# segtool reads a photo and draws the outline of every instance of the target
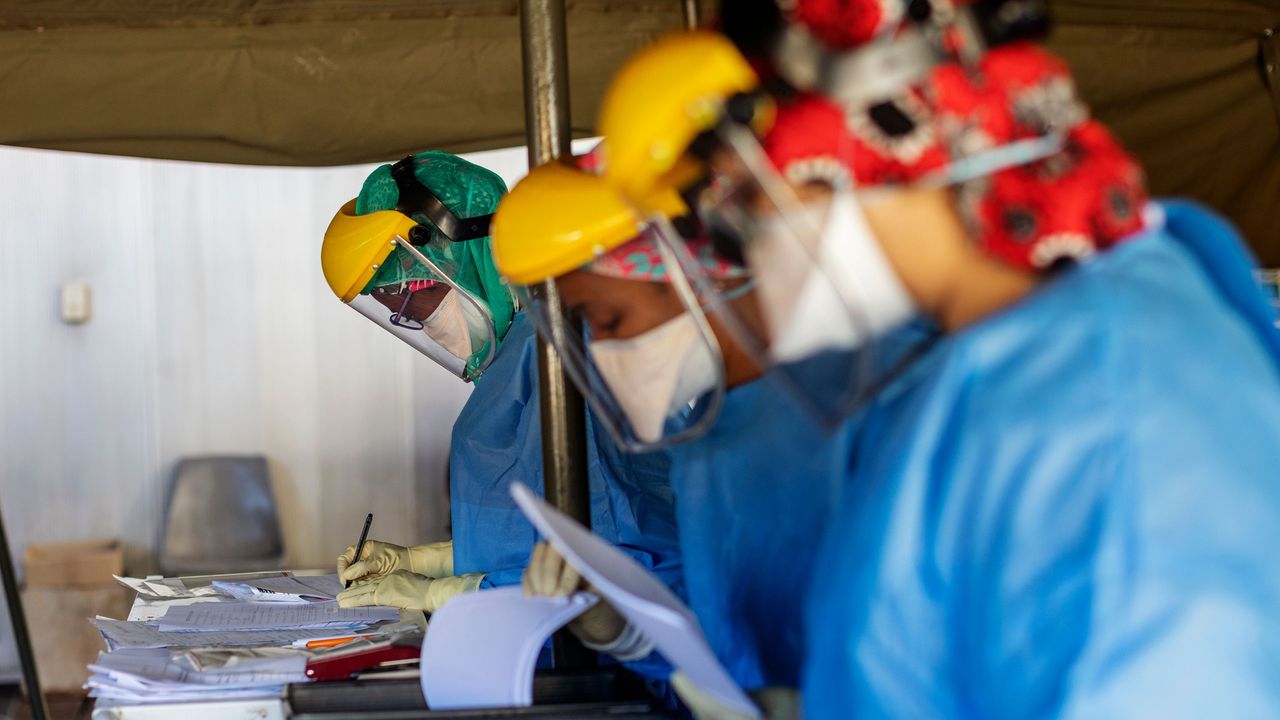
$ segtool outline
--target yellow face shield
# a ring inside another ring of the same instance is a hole
[[[535,169],[503,199],[494,218],[492,239],[495,260],[544,338],[554,347],[572,381],[583,393],[593,413],[625,451],[639,452],[668,446],[702,435],[718,415],[725,390],[725,368],[713,310],[724,287],[746,285],[747,278],[711,277],[665,214],[643,212],[600,178],[554,162]]]
[[[756,74],[730,41],[717,33],[702,31],[672,33],[643,49],[626,62],[605,92],[597,125],[604,138],[600,148],[606,180],[631,199],[642,204],[664,191],[682,191],[705,174],[704,160],[691,150],[701,136],[713,130],[733,107],[751,110],[747,122],[763,132],[771,116],[771,102],[759,92]]]
[[[492,317],[484,302],[459,285],[453,278],[446,250],[414,245],[409,240],[417,223],[398,211],[381,211],[356,216],[354,199],[337,211],[325,234],[321,252],[323,274],[335,295],[350,307],[463,380],[471,381],[491,363],[497,345]],[[376,278],[393,275],[382,271],[386,263],[399,263],[396,281],[379,285]]]

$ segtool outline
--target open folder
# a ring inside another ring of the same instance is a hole
[[[515,482],[510,490],[519,507],[537,529],[587,581],[657,648],[663,657],[701,689],[727,707],[754,718],[760,717],[760,711],[732,679],[711,650],[693,613],[654,575],[626,555],[591,533],[584,527],[538,498],[528,487]]]

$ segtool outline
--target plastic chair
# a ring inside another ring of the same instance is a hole
[[[178,463],[169,483],[159,554],[160,570],[167,576],[235,573],[279,569],[283,561],[284,551],[277,509],[266,458],[259,456],[185,458]]]

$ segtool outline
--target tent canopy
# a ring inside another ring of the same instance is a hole
[[[1265,266],[1280,267],[1280,75],[1280,3],[1275,0],[1053,0],[1055,28],[1048,47],[1068,60],[1082,94],[1092,110],[1143,162],[1153,196],[1188,196],[1218,209],[1238,225]]]
[[[427,147],[460,152],[524,144],[523,94],[518,3],[511,0],[11,0],[0,7],[0,142],[13,145],[147,157],[269,165],[328,165],[385,160]],[[567,11],[572,127],[577,135],[591,134],[604,85],[625,58],[659,34],[682,27],[680,0],[569,0]]]
[[[424,148],[466,151],[522,144],[524,135],[520,37],[517,0],[0,0],[0,144],[163,158],[257,164],[324,165],[387,160]],[[1280,267],[1280,4],[1275,0],[1051,0],[1057,26],[1049,46],[1070,61],[1086,101],[1148,168],[1153,194],[1191,196],[1227,214],[1242,228],[1265,264]],[[626,57],[654,37],[681,26],[681,0],[567,0],[571,123],[576,135],[592,134],[599,98],[609,78]],[[700,0],[705,16],[715,0]]]

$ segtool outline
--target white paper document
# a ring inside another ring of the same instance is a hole
[[[590,593],[578,593],[568,598],[524,597],[521,587],[508,587],[458,595],[432,615],[424,641],[421,662],[421,682],[428,705],[433,710],[462,708],[527,706],[532,704],[532,683],[537,658],[550,635],[594,604],[598,599]]]
[[[191,598],[159,599],[147,599],[142,596],[138,596],[130,610],[127,620],[132,621],[153,621],[159,619],[173,607],[195,604],[225,602],[235,602],[230,598],[220,595],[213,595]]]
[[[331,634],[325,631],[312,629],[294,629],[267,631],[163,632],[150,623],[123,621],[100,617],[91,621],[101,634],[110,650],[122,648],[174,648],[286,646],[300,640],[307,640]]]
[[[165,632],[244,631],[265,631],[289,629],[357,630],[376,623],[399,620],[400,612],[397,608],[377,607],[365,607],[345,609],[334,606],[309,604],[297,605],[278,603],[245,603],[237,602],[188,605],[172,608],[157,621],[158,629]]]
[[[219,592],[235,599],[259,602],[276,602],[296,604],[311,603],[333,603],[336,597],[344,588],[342,582],[336,574],[307,576],[292,575],[237,582],[216,580],[211,585]]]
[[[726,706],[753,718],[760,718],[760,711],[732,679],[709,647],[694,614],[655,576],[637,563],[537,497],[524,484],[512,483],[511,492],[519,507],[538,530],[591,585],[640,631],[673,666],[684,673],[700,688]]]
[[[214,596],[218,594],[216,589],[208,585],[191,588],[187,588],[179,578],[167,578],[151,577],[144,579],[117,576],[113,575],[117,582],[124,586],[133,590],[142,596],[155,599],[167,599],[194,598]]]
[[[249,670],[223,669],[212,671],[199,671],[175,658],[167,649],[124,649],[100,654],[97,660],[88,666],[92,674],[85,686],[94,697],[134,703],[143,703],[281,696],[287,682],[305,682],[306,656],[300,653],[290,658],[274,658],[269,666],[263,665]]]

